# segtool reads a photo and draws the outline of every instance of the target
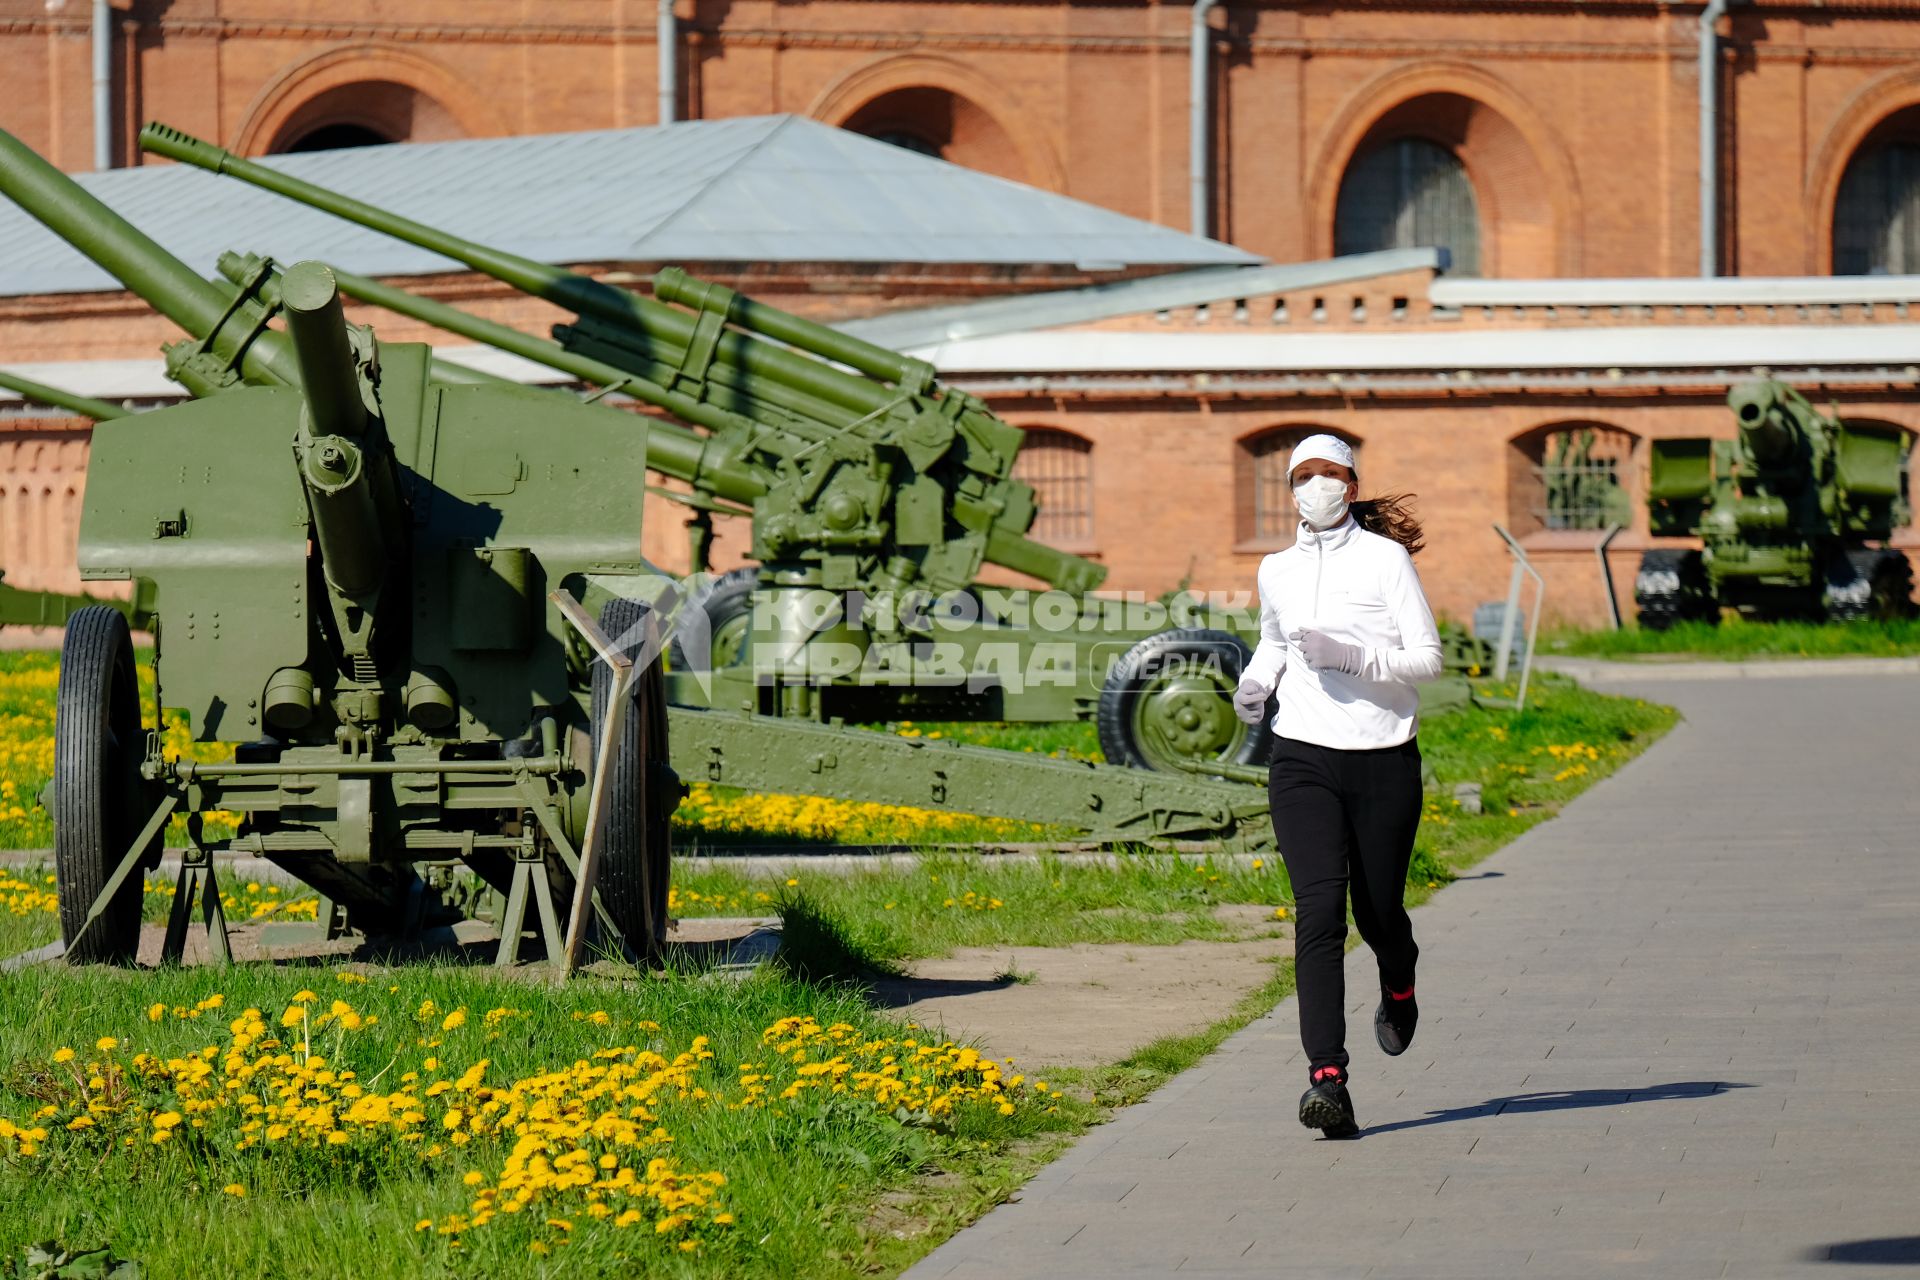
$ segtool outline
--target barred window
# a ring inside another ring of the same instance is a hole
[[[1380,145],[1353,160],[1342,180],[1335,215],[1335,254],[1342,255],[1400,248],[1444,247],[1451,252],[1450,275],[1477,276],[1480,272],[1480,229],[1475,192],[1464,165],[1451,150],[1421,138],[1404,137]]]
[[[1070,432],[1049,428],[1028,428],[1012,475],[1035,489],[1038,513],[1030,535],[1038,541],[1085,546],[1093,540],[1093,483],[1091,442]]]
[[[942,146],[918,134],[900,129],[885,129],[869,135],[877,140],[909,151],[936,159],[942,158]]]
[[[1284,546],[1292,543],[1299,519],[1288,480],[1288,461],[1293,448],[1305,437],[1316,434],[1334,434],[1353,447],[1358,464],[1359,444],[1344,434],[1318,426],[1270,430],[1242,441],[1240,467],[1242,492],[1240,538],[1271,546]]]
[[[1882,146],[1856,156],[1847,166],[1835,206],[1833,229],[1833,273],[1839,275],[1920,273],[1920,144],[1903,142]]]
[[[1523,446],[1530,461],[1525,526],[1548,530],[1598,530],[1631,522],[1631,499],[1626,477],[1635,438],[1626,432],[1599,424],[1575,424],[1541,431]]]

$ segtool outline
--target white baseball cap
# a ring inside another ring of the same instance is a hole
[[[1318,459],[1332,462],[1345,467],[1357,475],[1353,451],[1347,443],[1334,435],[1322,433],[1309,436],[1299,442],[1292,450],[1288,465],[1288,475],[1290,480],[1295,469],[1306,461]]]

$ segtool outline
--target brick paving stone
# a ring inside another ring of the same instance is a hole
[[[1913,862],[1920,793],[1901,768],[1920,709],[1920,680],[1809,676],[1747,681],[1664,682],[1633,691],[1679,705],[1686,720],[1644,756],[1445,890],[1418,912],[1423,1022],[1411,1052],[1388,1060],[1371,1043],[1372,957],[1362,948],[1349,957],[1349,1039],[1362,1139],[1331,1144],[1300,1128],[1292,1112],[1305,1075],[1292,1002],[1235,1035],[1202,1065],[1088,1135],[1011,1202],[948,1241],[909,1273],[912,1280],[1202,1276],[1646,1276],[1809,1277],[1836,1273],[1829,1250],[1852,1247],[1847,1276],[1918,1275],[1912,1153],[1920,1144],[1920,1020],[1889,1018],[1889,997],[1920,973],[1920,879]]]

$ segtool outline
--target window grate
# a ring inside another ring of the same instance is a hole
[[[1042,542],[1087,544],[1093,539],[1092,443],[1072,433],[1049,428],[1028,429],[1013,471],[1014,477],[1035,489],[1038,511],[1030,536]]]
[[[1833,271],[1835,275],[1904,274],[1920,271],[1920,145],[1896,142],[1854,158],[1846,170],[1835,206],[1833,230]]]

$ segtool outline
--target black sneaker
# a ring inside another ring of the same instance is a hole
[[[1417,1003],[1410,987],[1404,998],[1396,998],[1383,987],[1381,1001],[1374,1020],[1377,1041],[1381,1049],[1390,1056],[1397,1056],[1403,1053],[1410,1044],[1416,1029],[1419,1015]]]
[[[1358,1136],[1359,1131],[1345,1076],[1338,1068],[1323,1068],[1315,1073],[1314,1082],[1300,1099],[1299,1118],[1304,1127],[1320,1129],[1324,1137],[1331,1139],[1346,1139]]]

